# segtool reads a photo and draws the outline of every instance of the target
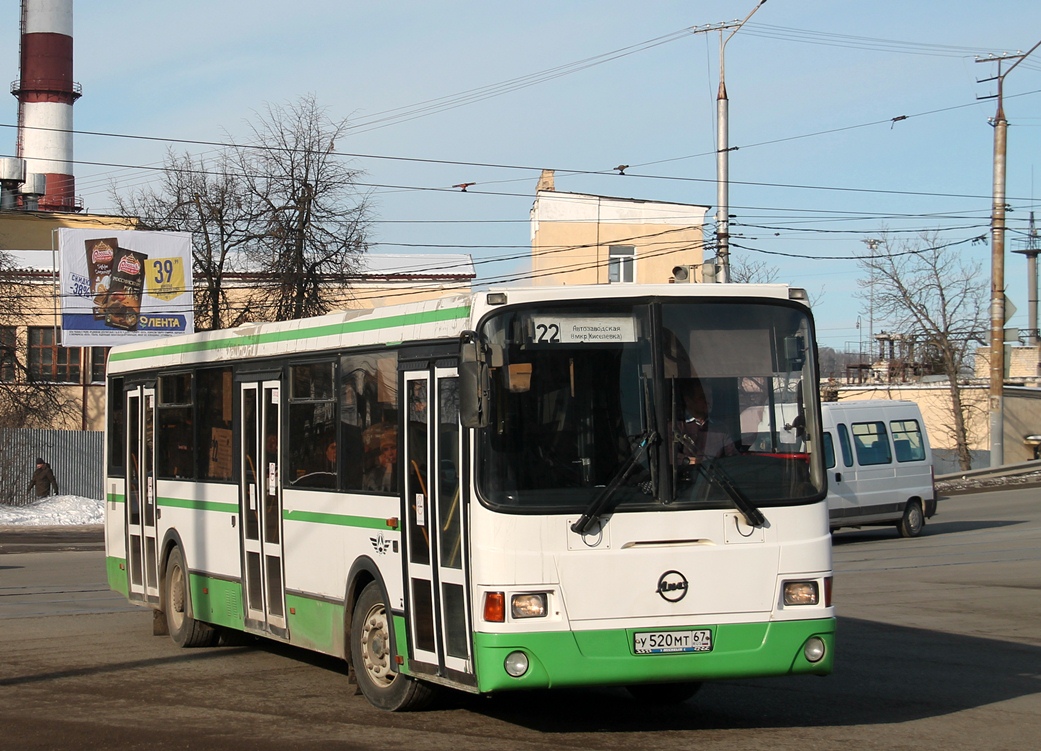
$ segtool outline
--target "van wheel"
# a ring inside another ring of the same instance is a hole
[[[356,603],[351,624],[351,655],[358,686],[367,700],[377,708],[390,711],[404,711],[421,709],[430,703],[434,695],[434,688],[396,671],[391,650],[390,630],[392,626],[390,613],[384,602],[380,588],[375,582],[370,582],[363,590]]]
[[[925,522],[921,502],[917,500],[910,500],[905,507],[904,513],[900,521],[896,525],[901,537],[909,538],[920,536]]]

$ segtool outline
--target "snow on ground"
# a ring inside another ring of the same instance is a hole
[[[31,504],[14,506],[0,504],[0,526],[16,525],[35,526],[62,525],[95,525],[104,523],[104,501],[69,495],[60,495],[45,498]]]

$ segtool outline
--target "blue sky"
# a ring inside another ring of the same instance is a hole
[[[85,92],[74,108],[77,131],[205,141],[245,138],[246,124],[267,103],[284,103],[312,93],[334,118],[350,118],[357,126],[336,150],[353,156],[376,208],[373,235],[377,252],[463,252],[472,254],[485,281],[526,269],[520,261],[530,242],[527,220],[540,168],[557,169],[557,190],[703,204],[715,211],[715,98],[719,77],[719,33],[679,34],[685,29],[744,18],[757,1],[544,1],[523,3],[320,0],[297,4],[262,0],[181,0],[176,3],[80,0],[75,5],[75,77]],[[1041,4],[1033,0],[938,2],[768,0],[726,47],[726,79],[730,100],[732,252],[777,266],[779,280],[808,288],[817,309],[820,344],[838,349],[858,345],[857,315],[867,327],[868,305],[855,297],[860,270],[852,259],[880,229],[936,231],[944,243],[988,235],[988,243],[956,246],[989,276],[994,101],[976,99],[994,92],[993,84],[976,82],[996,73],[996,65],[974,63],[975,56],[1028,50],[1041,39]],[[1005,79],[1005,112],[1010,123],[1007,178],[1010,250],[1022,236],[1041,189],[1041,49]],[[90,212],[110,211],[110,185],[124,190],[149,184],[167,149],[167,142],[80,134],[75,141],[77,189]],[[0,61],[13,81],[18,75],[18,2],[0,5]],[[1026,328],[1025,261],[1010,253],[1006,274],[1009,296],[1020,311],[1010,324]],[[16,99],[4,97],[0,110],[0,156],[14,152]],[[207,152],[206,146],[174,144],[179,151]],[[478,183],[464,194],[450,187],[463,182]],[[617,164],[631,165],[624,177],[611,172]]]

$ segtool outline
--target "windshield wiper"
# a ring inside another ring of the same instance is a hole
[[[738,510],[742,512],[748,524],[754,527],[760,527],[764,525],[766,520],[762,512],[743,492],[732,480],[726,472],[714,461],[709,460],[706,464],[699,463],[694,466],[705,475],[709,482],[713,483],[723,490]]]
[[[591,503],[580,518],[571,525],[571,530],[578,534],[585,534],[590,531],[599,518],[618,489],[629,477],[647,451],[650,445],[657,443],[659,437],[657,431],[651,430],[642,435],[634,452],[611,480]]]

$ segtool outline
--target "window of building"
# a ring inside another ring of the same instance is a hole
[[[334,362],[292,365],[290,369],[290,393],[287,479],[294,487],[336,488],[339,459],[336,430],[336,406],[334,386]]]
[[[344,356],[341,360],[340,408],[343,475],[345,489],[392,493],[397,493],[398,412],[397,407],[397,354],[384,352]]]
[[[63,383],[81,383],[82,347],[62,347],[60,339],[60,329],[49,327],[28,327],[29,351],[29,369],[30,377],[35,380]]]
[[[17,332],[14,327],[5,326],[0,328],[0,382],[14,382],[17,376],[16,363]]]
[[[90,350],[90,383],[105,383],[108,347],[91,347]]]
[[[635,279],[634,269],[635,261],[635,247],[627,245],[610,245],[609,250],[608,277],[609,283],[633,283]]]

